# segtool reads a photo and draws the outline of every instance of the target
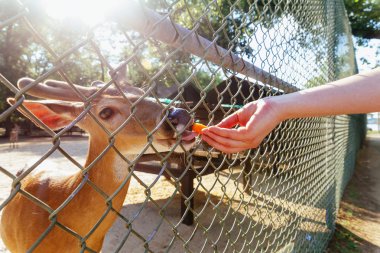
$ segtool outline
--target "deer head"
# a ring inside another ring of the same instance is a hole
[[[28,94],[41,98],[48,99],[36,101],[25,100],[22,105],[30,111],[44,124],[53,130],[57,130],[65,127],[82,115],[85,110],[90,111],[78,121],[77,125],[89,133],[91,139],[97,139],[105,145],[111,138],[115,138],[115,147],[126,154],[139,154],[144,150],[151,153],[151,148],[147,148],[147,143],[151,142],[154,149],[160,152],[170,150],[173,144],[181,142],[182,145],[178,145],[176,151],[180,152],[191,148],[194,142],[194,136],[189,129],[192,124],[193,120],[187,111],[179,108],[167,108],[156,100],[145,96],[142,89],[130,85],[120,73],[116,73],[112,79],[118,86],[111,85],[105,88],[105,84],[98,81],[94,85],[87,87],[76,85],[70,85],[64,81],[48,80],[43,83],[36,83],[33,79],[23,78],[18,81],[18,88],[27,90]],[[22,113],[32,119],[38,126],[42,125],[30,117],[24,108],[18,108]],[[14,105],[15,99],[9,97],[8,102]]]

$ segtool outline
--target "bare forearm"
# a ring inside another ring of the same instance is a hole
[[[293,118],[325,116],[329,115],[350,114],[364,113],[380,111],[380,68],[369,72],[360,74],[344,79],[340,80],[318,87],[280,96],[269,97],[252,102],[227,117],[216,126],[212,126],[203,130],[202,139],[216,148],[224,152],[229,153],[239,152],[246,149],[257,147],[268,134],[283,120]],[[238,124],[239,128],[232,128]]]
[[[287,95],[277,97],[271,101],[278,109],[282,119],[322,116],[332,115],[366,113],[370,112],[380,111],[380,68],[368,72],[359,74],[327,84],[322,86],[301,91]]]

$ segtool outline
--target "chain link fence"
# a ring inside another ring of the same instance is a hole
[[[223,154],[196,139],[188,132],[194,120],[209,125],[215,124],[245,104],[263,97],[280,95],[323,84],[356,73],[356,68],[350,30],[343,3],[339,0],[285,1],[280,0],[264,1],[146,0],[142,1],[121,1],[116,7],[107,9],[104,20],[95,24],[71,23],[45,10],[43,1],[3,1],[0,5],[0,94],[2,98],[0,122],[9,131],[11,122],[23,126],[31,136],[40,133],[49,136],[50,144],[35,142],[32,151],[45,144],[43,151],[32,164],[15,168],[0,160],[2,199],[1,237],[10,252],[106,252],[323,252],[332,236],[340,198],[354,170],[356,155],[365,135],[365,117],[361,115],[298,119],[285,121],[271,133],[257,149],[230,155]],[[80,130],[82,137],[66,145],[67,134]],[[28,155],[21,148],[8,151],[11,159]],[[62,159],[59,166],[47,162],[58,153]],[[30,119],[22,122],[18,111]]]

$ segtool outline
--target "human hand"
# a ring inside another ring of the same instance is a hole
[[[274,97],[262,99],[250,103],[245,106],[221,121],[220,123],[215,126],[211,126],[203,130],[202,131],[202,139],[210,145],[223,152],[228,153],[236,153],[248,149],[257,147],[262,141],[282,120],[278,106],[272,101]],[[237,125],[240,126],[237,128],[231,128]]]

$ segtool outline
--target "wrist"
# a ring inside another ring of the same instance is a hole
[[[275,120],[279,123],[287,119],[288,119],[288,114],[285,107],[282,103],[281,100],[281,96],[271,96],[259,100],[262,100],[257,102],[259,103],[263,103],[263,107],[266,108],[266,111],[271,112],[272,116]]]

